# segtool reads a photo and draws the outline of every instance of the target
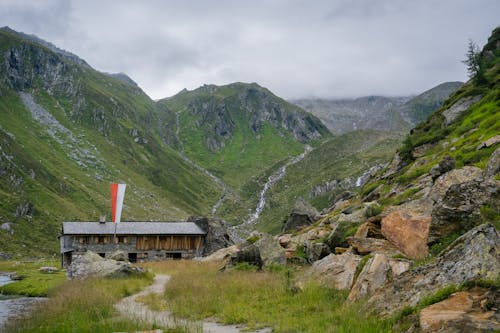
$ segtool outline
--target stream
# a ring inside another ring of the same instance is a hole
[[[8,319],[15,316],[20,315],[26,312],[26,308],[31,306],[47,298],[31,297],[26,297],[18,295],[6,295],[0,294],[0,332],[2,332],[4,324],[7,323]],[[1,274],[0,272],[0,286],[5,285],[14,281],[10,279],[9,275]]]
[[[282,178],[286,175],[286,171],[288,167],[299,162],[305,158],[307,154],[311,152],[313,148],[307,145],[306,145],[303,153],[293,158],[268,177],[268,179],[261,191],[259,201],[254,212],[250,217],[244,224],[247,225],[251,225],[255,223],[264,209],[266,201],[266,195],[269,189],[270,189]]]

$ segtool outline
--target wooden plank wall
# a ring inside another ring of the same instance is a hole
[[[202,240],[201,236],[138,236],[136,246],[138,250],[197,250],[201,245]]]

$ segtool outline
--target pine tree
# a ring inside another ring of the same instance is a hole
[[[466,58],[463,62],[467,67],[467,71],[470,79],[475,79],[478,83],[484,81],[484,72],[482,67],[481,56],[479,48],[472,40],[469,40],[468,46],[468,50],[466,54]]]

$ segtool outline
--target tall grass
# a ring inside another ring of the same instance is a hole
[[[71,332],[99,332],[106,333],[120,331],[128,332],[154,328],[149,324],[134,322],[118,317],[113,306],[121,298],[137,292],[151,282],[151,276],[145,276],[121,279],[101,279],[95,278],[91,279],[68,281],[51,292],[48,300],[38,305],[24,317],[9,322],[5,328],[5,332],[56,332],[60,333]]]
[[[286,269],[280,272],[269,272],[233,271],[217,272],[218,264],[181,261],[148,264],[151,269],[173,275],[162,300],[151,298],[144,300],[149,303],[165,303],[175,316],[197,320],[208,318],[214,318],[225,324],[242,324],[250,328],[272,327],[275,332],[385,332],[390,331],[391,323],[366,315],[359,304],[344,305],[348,293],[325,288],[312,284],[299,292],[290,287],[290,279]]]

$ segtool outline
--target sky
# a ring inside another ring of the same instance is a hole
[[[469,39],[481,46],[485,44],[492,30],[500,24],[500,0],[273,0],[196,0],[171,1],[165,0],[0,0],[0,26],[8,26],[15,30],[35,35],[79,56],[99,71],[114,73],[123,72],[132,78],[150,97],[157,99],[172,96],[184,88],[191,90],[205,84],[227,84],[233,82],[256,82],[284,98],[340,98],[373,95],[398,96],[418,94],[445,81],[467,81],[466,67],[463,63]]]

